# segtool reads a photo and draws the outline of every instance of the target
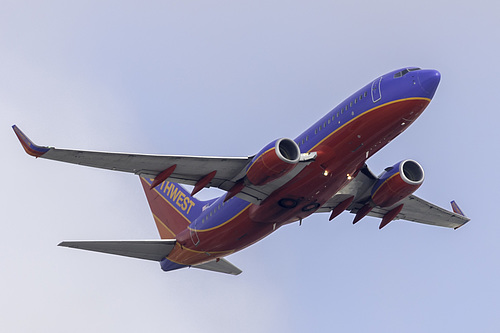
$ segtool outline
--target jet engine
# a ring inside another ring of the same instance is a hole
[[[388,207],[396,203],[410,195],[420,187],[424,179],[424,171],[420,164],[413,160],[404,160],[391,167],[386,168],[384,173],[379,178],[372,190],[372,200],[375,205],[382,207]]]
[[[272,142],[264,147],[253,159],[246,172],[246,177],[250,183],[257,186],[266,184],[284,175],[293,169],[299,161],[300,157],[300,150],[297,144],[293,140],[286,138],[282,138]]]

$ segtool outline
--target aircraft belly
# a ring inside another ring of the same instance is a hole
[[[418,117],[428,104],[429,100],[417,99],[409,99],[385,105],[356,117],[350,122],[330,134],[311,150],[317,152],[316,161],[307,166],[295,177],[285,185],[275,191],[259,205],[250,206],[250,217],[255,221],[263,223],[278,223],[305,218],[313,213],[348,183],[362,167],[368,158],[379,150],[406,129],[408,125]]]
[[[221,258],[243,249],[253,244],[276,230],[272,225],[253,222],[246,214],[242,214],[230,222],[212,230],[198,231],[199,243],[196,245],[189,241],[184,244],[178,241],[178,245],[174,248],[167,258],[172,262],[187,265],[194,265],[210,261],[217,258]]]

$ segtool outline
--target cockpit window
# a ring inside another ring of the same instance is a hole
[[[398,72],[395,74],[394,73],[394,78],[398,78],[401,77],[409,72],[408,69],[405,69],[405,70]]]
[[[416,71],[422,69],[420,68],[408,68],[403,70],[399,72],[398,71],[395,75],[394,73],[394,78],[398,78],[403,76],[412,71]]]

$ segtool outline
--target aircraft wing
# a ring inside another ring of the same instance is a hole
[[[200,156],[170,155],[159,155],[124,153],[63,149],[37,145],[26,136],[15,124],[13,128],[25,151],[31,156],[86,166],[131,173],[144,177],[159,180],[158,184],[167,179],[178,183],[195,186],[194,192],[204,187],[216,187],[228,192],[240,180],[245,176],[246,168],[254,156],[244,157],[222,157]],[[266,198],[275,190],[297,175],[301,170],[315,159],[316,153],[302,155],[300,162],[294,169],[278,179],[262,186],[246,185],[236,196],[253,203],[258,203]],[[200,183],[200,188],[196,189]]]
[[[390,207],[374,207],[368,215],[381,218],[393,209],[402,204],[403,208],[395,219],[399,219],[432,225],[451,228],[455,229],[467,223],[470,219],[460,214],[449,211],[422,199],[414,195],[411,195]],[[370,198],[371,189],[378,178],[365,165],[356,177],[345,187],[335,195],[317,211],[320,212],[330,212],[345,200],[354,196],[353,202],[345,209],[355,214],[367,203]]]
[[[171,155],[156,155],[121,153],[78,150],[62,149],[51,147],[39,146],[33,143],[15,124],[13,128],[27,154],[36,157],[109,170],[126,172],[153,179],[166,169],[175,165],[174,172],[168,177],[171,181],[194,186],[200,179],[216,170],[215,175],[207,185],[229,190],[238,179],[234,179],[247,165],[253,157],[215,157]]]

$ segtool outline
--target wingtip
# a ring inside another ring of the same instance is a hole
[[[465,221],[460,225],[454,228],[455,230],[461,227],[466,224],[470,221],[470,217],[469,219],[460,208],[456,202],[454,200],[450,202],[453,212],[464,217],[465,219]]]
[[[455,202],[454,200],[450,202],[453,212],[455,213],[463,216],[466,217],[466,216],[460,208],[456,202],[456,200]]]
[[[14,131],[20,142],[27,154],[33,156],[37,158],[40,157],[48,151],[50,150],[50,148],[36,145],[33,141],[32,141],[21,131],[17,125],[12,125],[12,127]]]

